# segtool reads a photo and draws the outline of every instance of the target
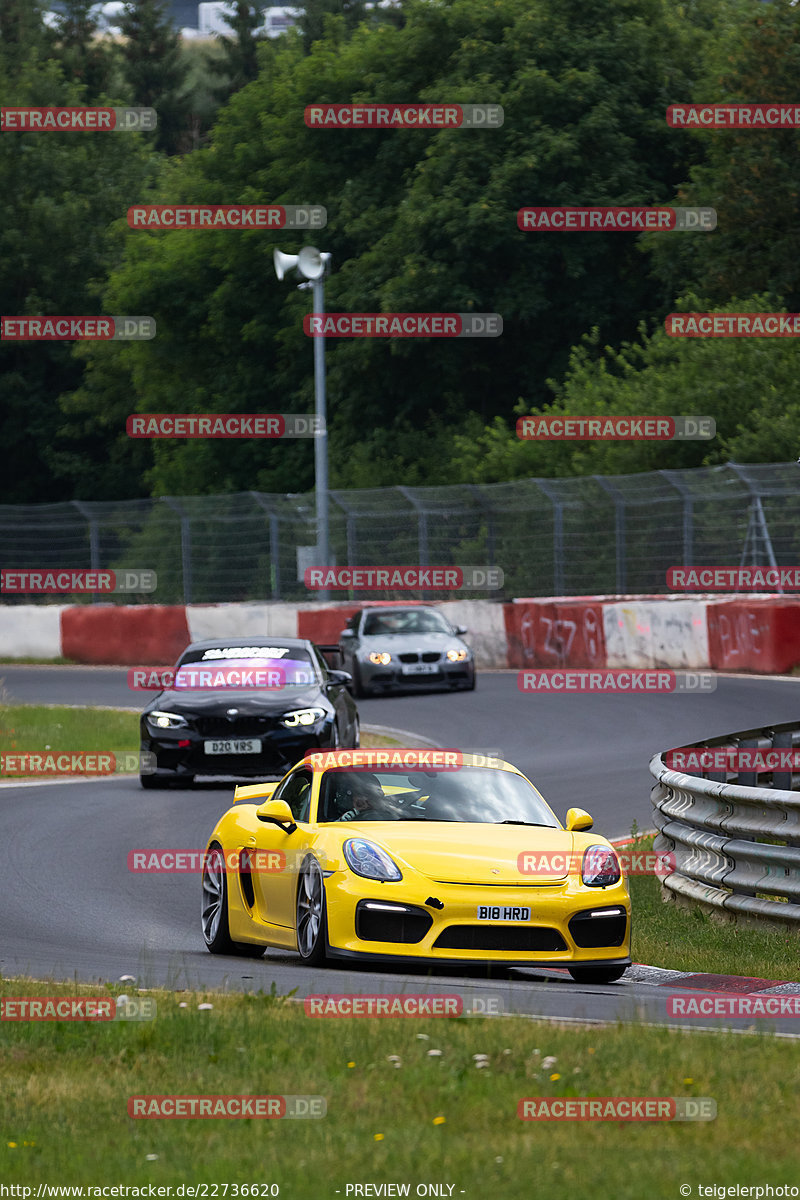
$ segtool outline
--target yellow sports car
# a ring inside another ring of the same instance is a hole
[[[630,899],[617,857],[608,840],[587,833],[593,819],[582,809],[570,808],[564,828],[536,788],[513,765],[456,751],[393,749],[313,751],[279,782],[236,787],[234,805],[219,820],[209,840],[203,868],[202,932],[211,953],[262,955],[267,946],[296,951],[307,964],[363,959],[395,964],[474,963],[526,967],[566,967],[576,981],[604,983],[619,979],[629,965]]]

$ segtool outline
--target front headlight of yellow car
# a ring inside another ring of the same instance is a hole
[[[392,662],[391,654],[385,651],[383,652],[371,652],[368,657],[370,662],[375,665],[387,665]]]
[[[608,887],[619,883],[621,876],[621,872],[618,858],[611,848],[600,845],[594,845],[587,848],[584,853],[582,865],[582,881],[586,886],[595,887]]]
[[[402,881],[402,874],[397,866],[383,849],[372,842],[359,838],[350,838],[343,845],[343,853],[350,869],[356,874],[368,879],[391,882]]]
[[[313,724],[324,716],[324,711],[320,708],[307,708],[286,714],[281,720],[281,724],[287,728],[294,728],[298,726],[309,726]]]
[[[454,662],[464,661],[467,657],[467,651],[463,649],[454,649],[447,650],[446,656],[449,661]]]

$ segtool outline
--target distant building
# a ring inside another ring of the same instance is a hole
[[[220,13],[226,10],[226,3],[202,3],[198,0],[167,0],[166,6],[177,28],[195,29],[207,36],[216,32],[229,33],[229,28],[222,20]],[[276,36],[296,23],[296,18],[292,15],[300,10],[282,6],[273,6],[263,3],[265,19],[263,29],[271,36]],[[102,26],[107,27],[122,7],[122,0],[99,4],[96,7],[101,17]],[[63,0],[52,0],[48,7],[54,12],[63,10]]]
[[[201,36],[212,36],[216,34],[230,35],[231,30],[224,17],[232,11],[226,0],[215,0],[208,2],[201,0],[198,6],[198,29]],[[263,5],[263,22],[258,31],[266,33],[269,37],[276,37],[296,24],[302,9],[289,6]]]

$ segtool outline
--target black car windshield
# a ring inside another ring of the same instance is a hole
[[[452,628],[444,617],[435,610],[412,609],[370,612],[364,617],[363,636],[395,634],[442,633],[453,634]]]
[[[463,767],[450,770],[409,771],[404,769],[368,771],[329,770],[323,780],[318,820],[323,823],[347,820],[417,821],[536,825],[559,829],[558,822],[533,787],[521,776],[499,769],[475,767]]]
[[[233,645],[229,647],[188,651],[179,664],[173,685],[175,689],[199,690],[203,689],[218,690],[249,689],[269,691],[295,687],[307,687],[319,682],[315,666],[308,652],[301,647]]]

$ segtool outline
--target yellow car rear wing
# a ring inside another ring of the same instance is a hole
[[[234,803],[238,801],[243,801],[258,802],[262,803],[269,799],[280,781],[267,782],[250,785],[239,785],[235,787],[234,798]]]

